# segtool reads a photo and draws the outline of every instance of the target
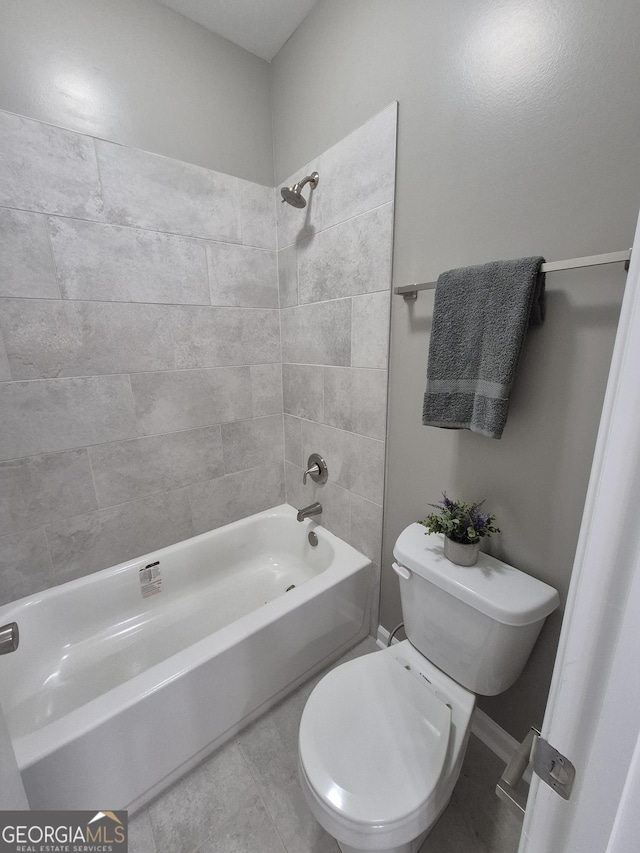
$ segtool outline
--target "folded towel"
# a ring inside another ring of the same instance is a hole
[[[447,428],[466,429],[500,439],[507,418],[509,396],[528,325],[541,323],[544,318],[544,274],[540,274],[540,266],[545,260],[541,257],[531,257],[451,270],[441,274],[437,280],[423,410],[423,424]]]

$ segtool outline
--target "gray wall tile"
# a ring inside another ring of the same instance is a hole
[[[383,440],[385,436],[387,371],[355,368],[324,368],[324,422],[332,426],[362,435],[366,435]]]
[[[392,205],[387,205],[334,226],[297,245],[299,303],[306,303],[389,289],[391,278],[391,251]]]
[[[200,241],[174,235],[78,221],[51,218],[49,222],[51,241],[62,297],[68,299],[111,301],[209,304],[210,300],[204,244]]]
[[[311,236],[322,229],[322,204],[323,168],[320,157],[296,172],[276,188],[276,205],[278,248],[283,248]],[[305,185],[302,192],[307,202],[306,208],[297,209],[286,203],[282,202],[280,192],[282,186],[290,187],[314,171],[318,171],[320,176],[318,188],[311,192],[309,184]]]
[[[237,243],[241,241],[238,179],[225,174],[157,155],[97,140],[96,147],[105,202],[105,214],[108,222]]]
[[[351,299],[343,299],[334,301],[281,309],[282,361],[305,364],[349,365],[351,356]]]
[[[284,417],[284,455],[286,460],[300,467],[303,463],[302,444],[302,422],[300,418],[285,414]]]
[[[197,429],[100,445],[88,448],[99,507],[105,507],[139,498],[150,494],[171,490],[197,482],[216,478],[224,474],[222,442],[219,424]]]
[[[176,306],[171,313],[172,321],[176,368],[200,368],[274,362],[280,362],[279,311],[269,309],[184,307]]]
[[[284,403],[285,413],[311,420],[322,422],[324,414],[323,401],[323,367],[286,363],[282,365]]]
[[[0,463],[0,535],[37,526],[96,509],[97,505],[87,450],[83,449],[7,461]]]
[[[382,500],[384,445],[368,435],[384,436],[386,373],[382,370],[350,370],[350,364],[386,368],[384,306],[388,312],[392,205],[363,184],[354,162],[358,145],[382,159],[391,132],[375,125],[378,117],[329,152],[329,165],[347,174],[355,193],[337,203],[337,185],[319,158],[287,180],[288,186],[317,167],[321,182],[302,211],[280,203],[279,191],[143,152],[18,120],[11,132],[29,145],[14,145],[15,168],[24,172],[27,193],[38,191],[27,169],[42,170],[42,152],[61,152],[60,176],[43,178],[43,193],[30,212],[0,211],[0,222],[9,238],[0,244],[0,295],[11,297],[0,310],[0,459],[28,458],[0,465],[0,478],[13,476],[0,501],[0,547],[17,534],[1,535],[15,524],[34,524],[22,544],[12,539],[13,554],[46,553],[47,577],[36,570],[37,582],[13,586],[35,592],[53,581],[42,525],[46,524],[59,580],[67,580],[283,502],[285,495],[283,459],[286,451],[290,494],[300,506],[319,498],[325,508],[320,522],[348,541],[354,517],[357,531],[367,529],[368,503]],[[330,458],[330,483],[302,488],[302,466],[309,452],[318,450]],[[100,196],[84,195],[97,149],[107,205],[103,216]],[[72,161],[78,178],[68,199],[60,199],[60,188]],[[298,265],[305,279],[303,297],[318,304],[298,306]],[[14,178],[0,167],[0,197]],[[367,503],[350,505],[360,494]],[[88,480],[87,457],[94,468]],[[87,376],[102,371],[119,375]]]
[[[250,366],[252,405],[253,417],[259,417],[283,412],[282,364],[278,361],[277,363],[267,364],[258,364]]]
[[[93,140],[89,137],[0,111],[0,150],[4,154],[0,160],[0,206],[92,219],[103,219],[103,208]]]
[[[192,370],[183,370],[161,373],[133,374],[131,380],[139,435],[162,434],[173,431],[244,419],[251,417],[251,380],[248,366],[231,368]]]
[[[350,523],[350,534],[349,543],[355,548],[379,565],[381,561],[382,525],[382,507],[352,493],[350,497],[351,514]]]
[[[281,308],[294,306],[298,304],[298,280],[297,257],[297,246],[293,245],[280,250],[277,255],[279,290],[279,303]]]
[[[323,507],[320,523],[350,542],[352,515],[357,544],[371,552],[377,549],[376,564],[380,563],[379,542],[381,531],[384,479],[386,403],[394,189],[396,104],[393,105],[317,159],[314,164],[320,174],[319,186],[312,196],[313,207],[292,214],[286,205],[277,205],[279,282],[282,332],[286,486],[288,502],[299,507],[318,499]],[[321,486],[311,483],[302,488],[302,466],[311,451],[322,453],[329,466],[329,482]],[[342,325],[337,314],[345,303],[351,303],[349,322]],[[289,185],[312,170],[308,166],[283,183]],[[377,605],[371,612],[372,626],[377,625]],[[340,347],[349,345],[349,354]]]
[[[397,106],[393,103],[322,155],[323,227],[327,227],[393,200],[395,181],[396,126]]]
[[[0,381],[7,381],[11,379],[11,375],[9,363],[1,333],[0,334]]]
[[[356,295],[378,291],[390,291],[392,275],[392,258],[394,215],[394,204],[387,204],[357,218],[358,227],[366,226],[370,231],[375,231],[378,243],[372,246],[370,234],[365,234],[362,239],[367,245],[366,251],[376,256],[378,265],[374,271],[367,264],[359,266],[352,279],[352,294]]]
[[[31,379],[169,369],[174,367],[172,332],[168,310],[165,306],[133,304],[74,302],[22,299],[0,299],[0,330],[4,339],[13,379]]]
[[[0,606],[7,603],[38,592],[55,585],[51,561],[44,527],[23,532],[0,536]]]
[[[103,376],[84,378],[72,378],[4,383],[0,385],[0,459],[8,459],[80,447],[104,442],[136,437],[136,425],[129,381],[127,376]]]
[[[377,368],[384,369],[388,366],[390,301],[389,291],[354,297],[352,303],[352,335],[351,366],[356,367]]]
[[[196,484],[190,487],[191,502],[195,532],[201,533],[280,504],[285,502],[284,472],[282,462],[258,467],[204,483]]]
[[[224,465],[225,473],[229,474],[257,467],[262,464],[281,462],[284,454],[283,441],[283,418],[282,414],[238,422],[225,424],[221,427],[224,458]]]
[[[243,180],[239,180],[240,209],[243,245],[275,250],[277,242],[276,221],[275,192],[273,188],[264,186]]]
[[[56,280],[48,234],[46,216],[24,211],[0,209],[0,296],[59,298],[59,291]]]
[[[233,306],[278,308],[278,282],[276,256],[275,252],[262,249],[223,243],[208,243],[207,248],[211,304],[217,306]]]
[[[385,442],[353,433],[346,433],[345,446],[345,454],[349,461],[350,471],[349,487],[351,491],[379,505],[383,504],[385,464]]]
[[[193,536],[188,490],[183,488],[82,515],[49,525],[45,527],[55,574],[58,582],[64,582],[148,553]]]

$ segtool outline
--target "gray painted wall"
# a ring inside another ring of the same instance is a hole
[[[164,155],[273,187],[273,157],[268,63],[152,0],[2,0],[0,7],[0,108],[107,140]]]
[[[550,260],[624,249],[630,245],[640,200],[637,142],[640,131],[640,89],[637,85],[637,45],[640,10],[636,0],[550,2],[535,0],[510,5],[494,0],[422,3],[417,0],[322,0],[272,63],[276,174],[278,182],[393,99],[399,100],[394,269],[394,284],[434,280],[442,270],[471,263],[542,253]],[[544,326],[529,335],[503,438],[499,442],[468,433],[423,428],[420,420],[433,296],[421,295],[414,307],[393,296],[381,618],[388,629],[401,619],[397,582],[390,569],[392,544],[405,525],[423,516],[428,502],[438,499],[441,491],[469,499],[487,498],[487,506],[496,512],[504,533],[490,542],[494,554],[558,587],[564,602],[570,575],[624,282],[621,267],[548,275],[548,315]],[[542,718],[560,623],[559,613],[549,621],[521,680],[507,693],[479,705],[517,738]]]

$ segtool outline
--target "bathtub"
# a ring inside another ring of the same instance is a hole
[[[16,620],[20,630],[19,650],[1,659],[0,697],[31,809],[138,809],[242,727],[368,634],[371,563],[367,558],[309,519],[299,524],[291,507],[283,505],[0,608],[0,625]],[[313,529],[319,541],[312,547],[307,536]]]

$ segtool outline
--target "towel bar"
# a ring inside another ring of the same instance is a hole
[[[608,253],[567,260],[544,263],[541,266],[541,272],[551,272],[577,268],[618,263],[624,263],[627,270],[631,256],[631,249],[622,251]],[[407,302],[417,299],[418,292],[435,289],[436,281],[395,287],[394,291],[395,295],[402,295]]]

